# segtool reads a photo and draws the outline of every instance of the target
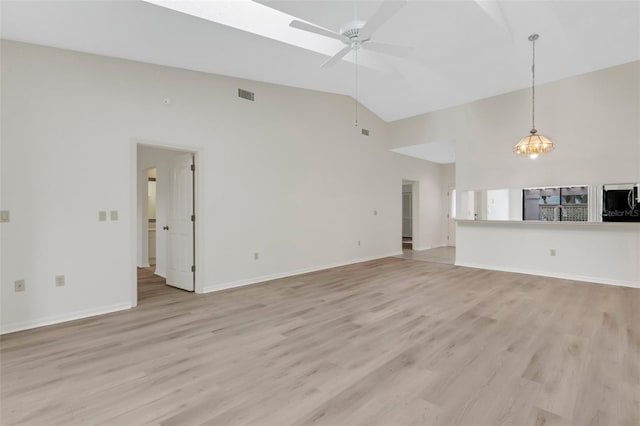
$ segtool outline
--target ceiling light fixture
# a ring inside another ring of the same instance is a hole
[[[539,154],[543,154],[550,151],[554,148],[552,141],[545,136],[537,134],[537,131],[535,127],[535,41],[539,38],[539,34],[533,34],[528,37],[528,40],[532,42],[532,124],[532,128],[529,135],[521,139],[513,148],[513,152],[522,155],[528,156],[532,159],[537,158]]]

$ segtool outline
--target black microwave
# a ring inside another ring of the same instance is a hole
[[[639,184],[622,184],[620,185],[604,185],[603,188],[602,218],[603,222],[640,222],[640,201],[638,189]]]

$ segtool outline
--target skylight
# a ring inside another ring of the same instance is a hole
[[[250,0],[225,0],[195,1],[173,0],[143,0],[149,3],[153,4],[203,19],[303,48],[327,55],[333,55],[344,46],[340,41],[331,39],[289,27],[291,21],[298,18]]]
[[[292,20],[302,20],[299,18],[250,0],[205,0],[199,1],[177,0],[142,0],[148,3],[152,4],[237,29],[329,56],[333,56],[345,46],[340,41],[290,27],[289,25]],[[381,63],[374,57],[366,58],[360,57],[359,61],[361,65],[380,70],[391,72],[389,66]],[[349,55],[344,59],[353,62]]]

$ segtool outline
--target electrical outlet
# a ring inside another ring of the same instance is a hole
[[[376,216],[378,215],[378,211],[377,210],[373,210],[373,215]]]
[[[259,258],[259,254],[260,253],[256,252],[254,254],[254,260],[258,260]]]
[[[98,220],[102,222],[107,220],[107,212],[105,211],[99,211]]]
[[[359,239],[357,242],[358,247],[359,246],[361,246],[361,242]]]
[[[110,213],[110,220],[113,221],[117,221],[118,219],[118,211],[116,210],[111,210]]]
[[[550,249],[549,254],[551,256],[556,256],[556,249]]]
[[[65,276],[63,275],[59,275],[55,277],[55,283],[57,287],[60,287],[65,285]]]
[[[26,287],[26,285],[25,280],[17,280],[14,282],[15,288],[15,292],[21,292],[25,291]]]
[[[4,223],[5,222],[10,222],[10,211],[6,210],[2,210],[1,212],[0,210],[0,222]]]

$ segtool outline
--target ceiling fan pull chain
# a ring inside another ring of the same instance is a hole
[[[355,54],[355,127],[358,127],[358,46],[356,46],[355,50],[354,48]]]

